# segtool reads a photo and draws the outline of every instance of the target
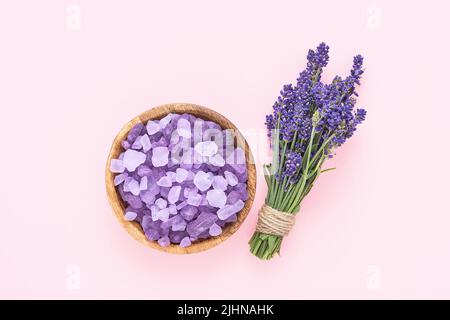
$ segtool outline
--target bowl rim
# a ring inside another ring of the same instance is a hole
[[[132,119],[123,126],[113,141],[106,162],[105,181],[108,200],[116,217],[122,226],[134,239],[147,246],[160,251],[177,254],[185,254],[201,252],[217,246],[236,232],[249,214],[255,197],[256,183],[257,178],[253,155],[247,141],[239,130],[229,119],[217,112],[207,107],[190,103],[170,103],[161,105],[148,109]],[[144,123],[152,119],[159,119],[169,113],[187,113],[192,114],[207,121],[212,120],[220,125],[224,129],[232,129],[236,131],[237,145],[243,147],[245,152],[248,175],[247,186],[248,198],[245,202],[244,208],[237,214],[237,221],[228,224],[223,230],[222,234],[218,236],[200,240],[193,242],[191,246],[183,248],[176,244],[171,244],[166,247],[162,247],[155,241],[151,241],[146,238],[141,226],[138,222],[125,220],[124,215],[125,205],[117,189],[114,185],[114,176],[117,175],[109,170],[111,159],[117,158],[120,153],[123,149],[120,142],[125,138],[132,127],[138,123]]]

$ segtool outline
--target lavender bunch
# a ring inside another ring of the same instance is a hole
[[[359,55],[355,56],[350,74],[345,78],[337,76],[328,84],[321,82],[322,69],[327,65],[329,58],[329,48],[325,43],[321,43],[316,49],[308,51],[306,69],[300,73],[296,84],[285,85],[273,107],[273,113],[266,117],[266,124],[271,140],[271,147],[273,151],[272,164],[264,166],[265,176],[269,190],[265,202],[266,206],[284,213],[295,214],[299,211],[301,202],[309,192],[320,173],[330,170],[335,168],[322,170],[322,165],[327,158],[332,157],[334,150],[351,137],[360,123],[364,121],[367,112],[362,108],[355,109],[357,93],[355,89],[360,83],[362,73],[363,57]],[[251,252],[260,259],[269,259],[279,252],[283,237],[279,235],[269,234],[256,231],[249,242]]]

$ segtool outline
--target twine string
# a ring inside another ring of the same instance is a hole
[[[291,230],[295,223],[295,215],[290,213],[282,212],[272,208],[270,206],[264,205],[260,210],[257,224],[256,229],[257,232],[279,236],[286,236]]]

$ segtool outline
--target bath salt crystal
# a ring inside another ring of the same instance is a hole
[[[167,207],[167,202],[166,200],[162,198],[158,198],[155,202],[155,204],[159,209],[163,209]]]
[[[159,240],[161,236],[160,235],[158,231],[154,229],[149,229],[145,231],[145,235],[147,239],[151,241],[155,241]]]
[[[190,238],[188,237],[184,237],[181,241],[179,245],[181,246],[179,247],[184,247],[182,248],[190,246],[192,244]]]
[[[140,143],[144,152],[148,152],[151,148],[151,142],[149,136],[146,134],[144,134],[140,139]]]
[[[187,226],[186,230],[190,236],[196,237],[200,235],[202,233],[207,230],[216,222],[218,218],[216,214],[206,212],[202,212],[196,219],[190,222]]]
[[[128,221],[132,221],[137,217],[137,213],[135,212],[130,211],[126,212],[126,213],[124,217],[126,218],[124,219]]]
[[[202,195],[197,193],[197,194],[190,195],[187,199],[187,204],[198,207],[202,201],[203,197]]]
[[[132,179],[128,181],[127,182],[127,188],[133,195],[137,196],[139,195],[141,190],[140,189],[138,181]]]
[[[218,175],[213,177],[212,186],[215,189],[221,190],[225,191],[227,189],[228,185],[228,183],[226,179],[222,176]]]
[[[229,171],[225,171],[224,174],[225,177],[227,181],[230,186],[236,186],[238,183],[238,178],[233,173]]]
[[[154,147],[151,161],[152,159],[152,164],[156,167],[160,167],[164,166],[168,164],[168,159],[169,151],[167,147],[161,146],[159,147]]]
[[[225,161],[223,157],[218,153],[211,157],[209,157],[209,163],[217,167],[223,167],[225,165]]]
[[[212,141],[205,141],[203,142],[199,142],[196,144],[194,148],[195,152],[202,156],[207,157],[211,157],[217,153],[218,151],[218,147],[216,143]]]
[[[139,187],[141,191],[147,190],[148,186],[148,180],[147,176],[143,176],[140,181]]]
[[[160,220],[164,222],[168,220],[169,218],[169,210],[168,208],[164,208],[159,210],[158,215],[159,220]]]
[[[162,247],[166,247],[170,245],[170,240],[168,236],[163,236],[165,237],[161,237],[158,241],[158,244]]]
[[[172,231],[184,231],[186,228],[187,224],[185,220],[180,216],[176,216],[176,217],[180,217],[182,219],[175,221],[172,225]]]
[[[135,150],[129,149],[125,151],[125,152],[123,160],[123,164],[128,171],[130,172],[134,172],[138,166],[144,163],[146,159],[146,154]]]
[[[176,215],[178,212],[177,206],[174,204],[170,204],[168,208],[169,208],[169,215]]]
[[[116,175],[114,179],[114,185],[117,186],[121,184],[121,183],[125,181],[125,180],[128,176],[128,174],[126,173],[121,173],[123,174]]]
[[[176,180],[176,173],[172,171],[168,171],[166,174],[166,176],[168,176],[171,180],[173,182],[177,181]]]
[[[156,134],[160,130],[160,126],[158,122],[154,121],[148,121],[146,126],[147,134],[151,136],[152,135]]]
[[[141,209],[143,206],[143,204],[140,198],[139,197],[129,193],[123,196],[123,200],[129,204],[133,209]]]
[[[141,123],[138,123],[132,128],[128,134],[127,139],[130,143],[133,143],[141,133],[144,127],[145,126]]]
[[[155,194],[154,194],[149,190],[144,192],[139,196],[144,203],[149,204],[153,204],[155,200]]]
[[[172,180],[171,178],[167,176],[164,176],[162,177],[156,182],[158,186],[165,187],[171,187],[172,185]]]
[[[185,201],[183,201],[179,203],[176,207],[177,210],[180,210],[184,208],[187,204],[187,202]]]
[[[123,140],[121,143],[122,148],[125,150],[129,149],[131,146],[130,142],[126,141],[128,140]]]
[[[228,205],[226,205],[217,211],[217,215],[220,220],[225,220],[234,214],[238,213],[243,208],[245,204],[242,200],[238,200],[236,203]]]
[[[212,179],[210,175],[209,174],[205,172],[200,170],[196,174],[193,181],[195,186],[201,191],[203,192],[207,190],[211,187],[212,183]]]
[[[116,159],[112,159],[110,163],[110,171],[114,173],[123,173],[125,169],[125,167],[122,160]]]
[[[206,199],[208,200],[209,205],[213,206],[211,207],[222,208],[226,203],[227,197],[224,191],[222,190],[216,189],[212,189],[214,190],[209,190],[206,195]]]
[[[137,150],[142,149],[141,139],[141,135],[140,137],[139,135],[133,143],[131,147],[133,149]]]
[[[163,129],[171,122],[173,115],[174,114],[170,113],[168,114],[163,118],[159,121],[159,125],[161,129]]]
[[[183,118],[180,118],[177,123],[177,131],[180,136],[188,139],[191,138],[192,133],[191,132],[191,125],[189,121]]]
[[[185,220],[189,221],[193,219],[198,212],[198,208],[194,206],[189,205],[185,204],[187,205],[185,206],[181,209],[180,214]]]
[[[174,204],[179,200],[181,190],[181,186],[172,186],[168,194],[168,198],[169,203]]]
[[[151,212],[152,221],[157,221],[159,218],[159,210],[160,210],[156,205],[152,205],[150,208]]]
[[[177,168],[176,171],[175,181],[179,183],[180,183],[184,182],[187,178],[189,174],[189,172],[185,169],[181,168]]]
[[[151,175],[152,171],[147,165],[143,164],[144,165],[140,165],[137,169],[137,174],[141,177]]]
[[[222,232],[222,228],[218,225],[215,223],[209,228],[209,234],[214,237],[220,235]]]

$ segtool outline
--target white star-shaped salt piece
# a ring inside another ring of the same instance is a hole
[[[174,114],[170,113],[168,114],[164,117],[165,118],[160,119],[159,124],[160,128],[163,129],[169,124],[172,119],[173,115]]]
[[[153,150],[152,159],[152,163],[154,167],[160,167],[164,166],[168,164],[168,159],[169,151],[167,147],[161,146],[163,147],[155,147]]]
[[[144,152],[148,152],[151,148],[151,142],[148,135],[146,134],[145,134],[140,138],[140,142],[142,146]]]
[[[202,142],[198,142],[194,147],[194,149],[199,155],[207,157],[211,157],[217,153],[218,149],[218,147],[216,143],[212,141],[206,141]]]
[[[180,118],[177,123],[177,131],[178,133],[181,137],[189,139],[192,135],[191,130],[191,125],[189,121],[183,118]]]
[[[146,158],[146,154],[135,150],[129,149],[125,151],[123,159],[123,164],[126,169],[130,172],[134,172],[137,167],[145,162]]]
[[[160,131],[160,126],[158,122],[150,120],[147,124],[146,127],[146,128],[148,135],[154,135],[156,133]]]
[[[123,161],[118,159],[112,159],[110,165],[110,171],[114,173],[120,173],[124,172],[125,168],[123,164]]]
[[[200,170],[196,174],[193,181],[194,185],[202,192],[206,191],[207,190],[211,187],[212,183],[212,178],[209,174],[205,172]]]
[[[214,190],[209,190],[206,195],[206,198],[208,202],[212,207],[221,208],[226,204],[227,197],[224,191],[222,190],[216,189],[212,189]]]

